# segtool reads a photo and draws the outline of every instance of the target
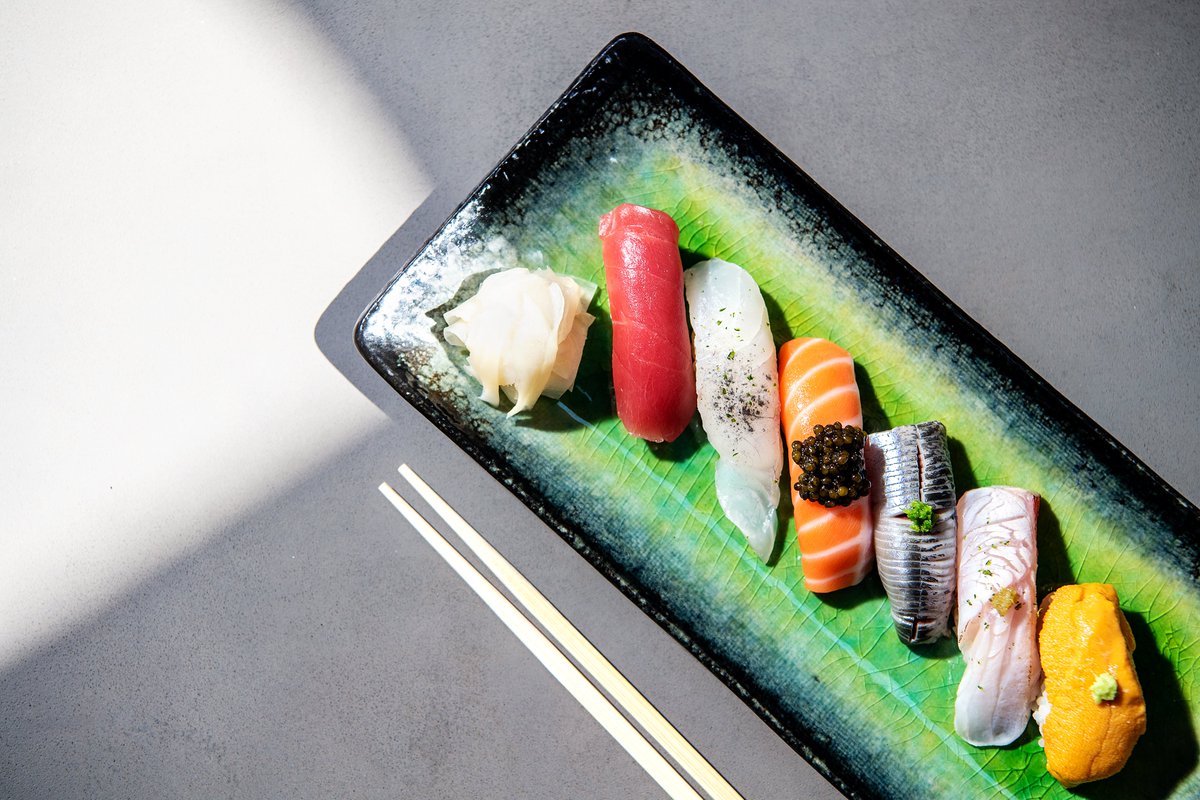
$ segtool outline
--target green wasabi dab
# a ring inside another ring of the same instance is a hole
[[[911,523],[910,526],[913,531],[920,533],[926,533],[931,532],[933,525],[933,511],[932,507],[920,501],[913,501],[905,512]]]
[[[1115,699],[1117,692],[1118,684],[1113,675],[1107,672],[1103,672],[1098,674],[1091,688],[1091,694],[1094,702],[1098,705],[1105,701],[1111,701]]]

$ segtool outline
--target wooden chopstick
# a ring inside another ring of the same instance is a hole
[[[636,721],[695,782],[701,790],[715,800],[743,800],[741,796],[707,760],[687,740],[599,651],[564,615],[480,534],[407,465],[400,465],[399,472],[508,590],[584,670],[602,688]]]
[[[435,550],[518,638],[542,664],[671,797],[677,800],[703,800],[680,774],[580,671],[520,611],[385,481],[378,489],[405,517]]]

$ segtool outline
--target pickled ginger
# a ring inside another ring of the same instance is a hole
[[[468,350],[468,369],[481,384],[481,400],[499,407],[501,391],[513,403],[509,417],[532,407],[540,395],[556,399],[574,385],[588,330],[595,318],[586,311],[595,293],[597,286],[544,268],[534,271],[519,267],[492,274],[483,281],[475,295],[445,314],[445,341]]]

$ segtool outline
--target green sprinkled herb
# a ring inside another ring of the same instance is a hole
[[[728,353],[727,358],[729,360],[733,360],[735,357],[735,351],[731,351]]]
[[[911,522],[910,526],[913,531],[920,533],[927,533],[931,531],[933,526],[933,511],[932,507],[920,501],[914,501],[904,512]]]
[[[994,573],[991,570],[987,569],[983,569],[979,571],[984,575],[987,576],[993,576]]]

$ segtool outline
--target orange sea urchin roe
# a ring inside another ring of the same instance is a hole
[[[1132,660],[1134,641],[1113,587],[1107,584],[1082,584],[1062,587],[1044,600],[1039,633],[1039,646],[1047,696],[1052,708],[1042,729],[1049,772],[1066,787],[1102,779],[1115,774],[1124,766],[1135,744],[1146,728],[1145,703]],[[1091,689],[1102,672],[1114,676],[1117,686],[1115,699],[1096,702]]]

